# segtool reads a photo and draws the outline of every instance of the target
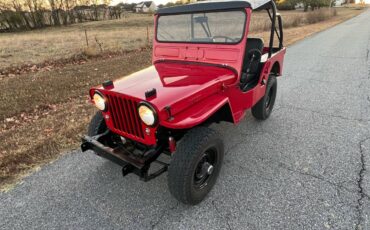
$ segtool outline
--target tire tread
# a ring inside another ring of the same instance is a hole
[[[266,95],[271,88],[271,87],[275,87],[275,94],[273,99],[274,103],[276,98],[277,82],[276,78],[274,75],[270,75],[267,83],[265,95],[261,98],[259,102],[253,106],[251,111],[254,118],[255,118],[258,120],[265,120],[269,117],[271,113],[273,108],[271,108],[271,110],[269,114],[266,114],[265,102],[266,96]]]
[[[88,135],[90,136],[94,136],[102,133],[107,128],[105,122],[103,115],[101,111],[98,111],[93,117],[90,122],[88,129]]]
[[[191,192],[188,188],[191,188],[191,183],[193,175],[193,171],[194,163],[197,160],[199,152],[202,151],[205,146],[205,143],[209,143],[213,139],[223,142],[222,141],[218,132],[210,128],[206,127],[196,127],[188,132],[183,138],[179,144],[177,149],[174,155],[168,170],[168,186],[171,193],[175,198],[182,202],[186,204],[198,204],[201,200],[194,199],[190,196]],[[222,146],[222,155],[223,153],[223,144]]]

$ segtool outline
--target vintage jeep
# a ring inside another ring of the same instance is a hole
[[[152,179],[168,171],[168,184],[170,193],[180,201],[187,204],[196,204],[202,201],[214,185],[220,171],[224,154],[224,146],[221,136],[209,125],[223,121],[237,124],[244,118],[247,109],[252,109],[253,116],[260,121],[268,118],[273,108],[277,90],[277,77],[281,75],[285,50],[282,43],[283,39],[282,22],[281,17],[277,14],[274,0],[262,1],[257,0],[252,2],[244,1],[209,1],[167,8],[159,9],[155,16],[155,38],[153,42],[153,66],[115,81],[106,81],[101,85],[90,90],[91,100],[99,110],[92,120],[88,130],[88,136],[83,137],[82,151],[92,150],[98,155],[108,159],[122,166],[123,176],[133,172],[145,181]],[[271,20],[271,29],[269,41],[267,45],[259,38],[248,38],[251,15],[253,10],[265,10]],[[153,162],[162,166],[153,171]],[[275,47],[274,40],[278,43]]]

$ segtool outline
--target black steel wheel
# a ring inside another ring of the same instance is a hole
[[[196,169],[194,173],[194,187],[197,189],[203,189],[208,183],[210,178],[211,178],[214,171],[214,168],[217,164],[217,150],[213,148],[210,148],[205,151],[202,155],[200,159],[197,164]]]
[[[168,171],[168,184],[171,194],[182,203],[194,205],[200,203],[208,194],[216,182],[221,168],[224,154],[224,149],[223,142],[218,133],[214,130],[207,127],[197,127],[188,132],[179,143],[171,161]]]
[[[254,107],[252,107],[252,114],[256,119],[261,120],[266,120],[270,115],[273,109],[275,102],[277,90],[277,81],[275,76],[271,75],[268,80],[266,88],[266,93]]]

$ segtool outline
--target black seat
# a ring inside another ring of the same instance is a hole
[[[241,88],[244,92],[245,91],[255,86],[258,81],[258,77],[260,72],[261,66],[261,57],[263,52],[264,44],[263,40],[259,38],[248,38],[247,41],[245,55],[243,62],[242,74],[241,81]]]

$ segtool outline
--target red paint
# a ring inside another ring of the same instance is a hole
[[[176,142],[174,138],[173,137],[169,137],[169,144],[168,142],[170,152],[173,153],[176,151]]]
[[[154,39],[153,46],[153,66],[115,81],[113,89],[108,90],[101,87],[93,88],[92,90],[98,89],[104,94],[129,98],[136,102],[147,101],[156,109],[159,119],[158,125],[173,129],[186,129],[191,128],[202,123],[219,109],[226,104],[230,107],[234,123],[240,122],[245,115],[245,111],[255,105],[265,94],[266,87],[263,83],[263,79],[267,82],[270,71],[277,62],[280,67],[279,75],[281,75],[284,57],[286,50],[285,48],[273,54],[271,58],[267,59],[262,69],[259,81],[256,87],[246,92],[242,92],[239,87],[240,78],[250,21],[251,10],[246,8],[247,16],[246,31],[243,40],[237,45],[209,44],[160,43]],[[114,128],[111,119],[107,119],[107,125],[114,132],[131,139],[149,145],[156,145],[155,132],[157,128],[147,127],[141,121],[140,125],[144,132],[144,138],[140,138]],[[158,91],[156,97],[145,99],[145,92],[154,88]],[[165,108],[170,106],[171,114],[173,119],[169,119],[169,113]],[[146,127],[150,130],[150,136],[145,133]],[[264,55],[268,54],[268,48],[264,47]],[[111,116],[110,110],[104,114]]]

